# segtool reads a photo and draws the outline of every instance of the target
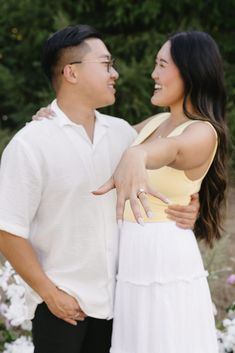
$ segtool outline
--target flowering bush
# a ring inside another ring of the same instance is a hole
[[[234,311],[235,306],[235,302],[234,302],[232,308],[233,306],[233,310],[230,310],[228,314],[228,318],[224,319],[222,325],[223,323],[223,330],[218,331],[218,339],[220,347],[220,352],[223,353],[235,353],[235,309]]]
[[[22,336],[18,338],[13,342],[11,343],[6,343],[4,348],[5,348],[3,353],[33,353],[33,345],[31,340],[30,337]]]
[[[24,298],[24,289],[21,283],[20,277],[15,273],[10,264],[7,261],[0,270],[0,291],[1,289],[0,298],[1,302],[0,307],[0,351],[3,353],[33,353],[34,348],[30,334],[31,326],[31,322],[25,320],[25,316],[26,310]],[[234,301],[227,310],[227,318],[224,319],[217,331],[220,353],[235,353],[235,303]],[[235,275],[233,274],[227,278],[227,284],[235,286]],[[2,324],[1,321],[1,316],[2,318]]]
[[[33,344],[30,336],[31,322],[26,320],[25,319],[26,310],[24,298],[24,288],[21,283],[20,277],[15,273],[10,264],[7,261],[1,269],[0,267],[0,324],[1,328],[0,339],[0,350],[4,353],[33,353]]]
[[[227,309],[227,318],[223,320],[221,330],[218,330],[218,339],[220,347],[220,352],[223,353],[235,353],[235,300]],[[235,274],[231,274],[227,279],[226,283],[230,285],[235,286]]]

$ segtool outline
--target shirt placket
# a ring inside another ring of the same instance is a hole
[[[109,302],[109,315],[108,319],[112,317],[113,305],[113,279],[112,262],[113,250],[112,237],[116,235],[113,232],[113,219],[112,221],[113,216],[109,206],[110,206],[110,194],[100,197],[100,209],[102,213],[102,220],[104,240],[104,252],[106,260],[107,291],[108,298]],[[92,157],[93,163],[93,172],[94,180],[96,184],[96,188],[100,186],[105,182],[104,178],[107,177],[107,178],[111,176],[110,149],[108,142],[108,138],[103,136],[107,133],[107,128],[101,125],[97,125],[95,133]],[[99,176],[97,179],[97,173],[98,172]]]

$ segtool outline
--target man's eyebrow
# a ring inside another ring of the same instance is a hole
[[[110,59],[112,58],[111,54],[103,54],[105,55],[100,55],[99,58],[103,58]]]

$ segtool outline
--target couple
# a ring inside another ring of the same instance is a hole
[[[221,221],[219,210],[224,197],[225,181],[223,166],[225,162],[224,91],[220,56],[216,45],[209,35],[199,32],[179,33],[169,38],[158,53],[152,77],[155,82],[155,89],[152,99],[152,104],[170,108],[170,113],[159,114],[136,126],[139,135],[123,120],[100,114],[95,109],[113,104],[115,100],[115,83],[118,78],[111,56],[97,31],[89,26],[83,25],[66,28],[56,33],[46,41],[43,51],[43,67],[56,93],[56,100],[50,105],[56,116],[39,122],[32,122],[16,134],[3,153],[0,175],[0,249],[25,281],[28,311],[33,323],[33,337],[36,353],[71,353],[110,352],[112,326],[113,304],[116,269],[118,264],[118,277],[115,301],[112,353],[215,353],[217,348],[212,306],[204,269],[193,232],[189,230],[196,217],[195,205],[187,206],[191,195],[200,190],[201,211],[195,225],[195,235],[211,244],[214,238],[219,238]],[[120,237],[119,241],[115,210],[116,200]],[[166,208],[169,201],[178,205]]]

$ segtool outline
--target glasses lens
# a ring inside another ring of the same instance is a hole
[[[114,59],[110,59],[108,62],[108,67],[107,65],[108,69],[108,71],[109,73],[114,64],[114,60],[116,59],[112,58]]]

